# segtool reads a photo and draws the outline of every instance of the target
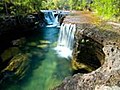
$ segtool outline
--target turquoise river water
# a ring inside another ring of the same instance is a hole
[[[14,83],[10,83],[4,86],[3,90],[50,90],[61,83],[64,78],[68,76],[71,76],[72,74],[70,60],[59,56],[55,50],[53,49],[56,47],[58,38],[59,30],[60,29],[49,27],[50,28],[46,28],[48,27],[41,29],[38,31],[32,34],[28,37],[27,38],[27,42],[24,47],[23,50],[25,52],[29,53],[30,57],[31,55],[30,62],[31,62],[29,71],[27,72],[25,76],[21,81]]]

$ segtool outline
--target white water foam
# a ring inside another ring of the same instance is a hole
[[[60,28],[60,34],[59,35],[57,47],[55,49],[57,52],[59,56],[67,58],[72,56],[73,47],[74,41],[74,36],[76,29],[76,25],[74,24],[69,24],[71,23],[67,24],[62,23],[61,27]]]

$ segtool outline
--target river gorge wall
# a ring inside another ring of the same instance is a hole
[[[88,13],[75,13],[75,15],[69,16],[65,18],[64,23],[72,23],[76,24],[77,28],[77,30],[75,36],[75,41],[74,45],[73,56],[72,61],[71,61],[74,73],[75,74],[71,77],[67,77],[62,83],[62,84],[55,88],[54,90],[119,90],[120,88],[120,42],[120,27],[116,25],[112,25],[107,23],[108,22],[103,22],[98,25],[95,24],[95,17],[93,17]]]

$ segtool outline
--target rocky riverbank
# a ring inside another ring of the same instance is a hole
[[[22,49],[26,43],[26,37],[27,37],[32,33],[36,31],[38,27],[44,27],[47,23],[45,22],[44,15],[42,12],[38,12],[40,13],[31,14],[24,16],[21,15],[17,16],[10,16],[0,17],[0,43],[1,41],[0,48],[0,85],[10,81],[15,81],[15,82],[20,80],[24,77],[26,72],[28,71],[30,64],[30,59],[29,61],[30,55],[22,50]]]
[[[120,88],[120,29],[119,25],[112,25],[106,22],[100,22],[100,20],[98,18],[94,17],[94,14],[88,13],[78,12],[74,12],[76,13],[71,15],[73,16],[69,16],[65,18],[64,23],[74,23],[77,25],[77,29],[75,37],[75,42],[73,54],[72,63],[73,70],[75,71],[75,74],[71,77],[66,78],[61,85],[60,85],[53,90],[119,90]]]

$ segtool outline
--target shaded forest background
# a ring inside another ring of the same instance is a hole
[[[60,10],[89,10],[95,12],[99,15],[105,18],[105,19],[116,18],[120,18],[119,15],[120,17],[120,0],[0,0],[0,12],[1,16],[8,15],[8,16],[11,15],[25,15],[30,13],[34,13],[39,11],[43,9],[48,9],[57,10],[55,9]]]

